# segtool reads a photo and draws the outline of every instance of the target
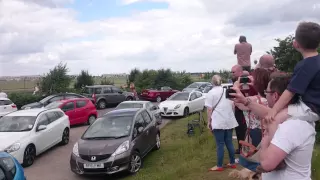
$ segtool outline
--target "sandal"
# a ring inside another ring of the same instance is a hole
[[[229,163],[224,166],[227,168],[236,169],[236,167],[237,169],[236,164],[231,164]]]
[[[223,171],[224,170],[223,167],[219,167],[215,166],[216,167],[213,167],[207,170],[210,171]]]

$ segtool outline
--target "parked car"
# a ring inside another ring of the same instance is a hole
[[[0,117],[1,117],[7,114],[12,112],[17,111],[17,107],[10,99],[6,98],[0,98]]]
[[[149,101],[125,101],[121,103],[114,109],[119,109],[136,108],[145,108],[151,114],[155,116],[157,120],[158,125],[160,125],[162,123],[162,119],[160,113],[159,108],[158,106],[154,104]]]
[[[96,85],[92,86],[86,86],[86,91],[84,95],[87,97],[92,98],[99,109],[103,109],[107,107],[108,104],[118,104],[124,101],[128,101],[135,100],[135,96],[134,93],[124,91],[112,85]]]
[[[151,89],[147,89],[143,90],[140,96],[143,99],[147,99],[145,100],[160,102],[167,99],[169,97],[173,94],[179,91],[177,90],[173,90],[172,88],[165,86],[167,87],[161,87],[160,90]]]
[[[31,103],[23,106],[21,108],[22,110],[26,109],[41,108],[42,108],[53,102],[67,99],[82,98],[86,98],[83,96],[78,94],[72,93],[60,93],[58,94],[50,95],[46,97],[38,102]]]
[[[203,97],[202,93],[197,91],[194,91],[190,92],[178,92],[174,94],[165,101],[164,101],[159,104],[160,112],[161,116],[187,116],[191,113],[202,111],[205,107],[205,97]]]
[[[0,180],[26,180],[26,178],[24,174],[24,170],[22,166],[20,164],[14,157],[9,154],[5,152],[0,152]]]
[[[28,110],[22,110],[13,112],[6,115],[0,118],[0,151],[4,151],[11,154],[20,163],[25,167],[30,166],[34,163],[36,156],[44,152],[59,143],[65,145],[69,143],[69,133],[70,125],[68,116],[60,109],[30,109]]]
[[[143,159],[152,149],[160,149],[160,131],[156,123],[156,119],[149,114],[145,109],[135,108],[125,109],[114,110],[97,119],[84,133],[79,141],[74,146],[70,161],[71,170],[75,173],[80,175],[87,174],[112,174],[125,171],[131,173],[135,173],[139,171],[141,167]]]
[[[86,124],[90,125],[91,124],[95,121],[98,116],[98,114],[95,106],[91,101],[90,99],[84,98],[75,98],[77,99],[73,99],[58,101],[52,102],[52,103],[46,106],[46,109],[56,108],[60,108],[61,110],[65,112],[66,115],[68,115],[70,121],[70,125],[82,124]]]
[[[214,86],[211,85],[207,86],[202,90],[199,89],[198,91],[201,92],[202,92],[202,93],[205,98],[207,94],[213,87]],[[227,87],[232,86],[234,85],[231,83],[224,83],[220,85],[225,88]]]
[[[182,90],[183,91],[191,92],[192,91],[198,89],[202,90],[203,89],[207,86],[212,85],[211,83],[207,82],[195,82],[191,84]]]

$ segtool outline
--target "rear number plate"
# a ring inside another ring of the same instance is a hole
[[[84,168],[89,169],[99,169],[104,168],[104,164],[101,164],[92,163],[88,164],[84,164]]]

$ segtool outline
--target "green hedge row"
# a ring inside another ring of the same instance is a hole
[[[16,104],[19,110],[23,105],[24,105],[35,102],[37,102],[44,98],[43,96],[37,95],[33,95],[32,93],[22,92],[14,92],[9,94],[8,93],[8,98]]]

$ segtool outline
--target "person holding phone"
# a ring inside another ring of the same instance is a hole
[[[217,157],[218,161],[217,165],[209,169],[209,171],[224,171],[223,165],[224,153],[224,145],[226,145],[229,155],[230,162],[227,165],[228,168],[236,168],[235,161],[235,152],[234,147],[232,141],[232,129],[238,126],[238,124],[235,118],[234,111],[234,105],[232,101],[226,98],[226,93],[225,89],[221,86],[221,77],[218,75],[214,75],[212,78],[212,83],[213,87],[206,96],[205,105],[207,108],[208,126],[209,130],[213,133],[216,143],[217,151]]]

